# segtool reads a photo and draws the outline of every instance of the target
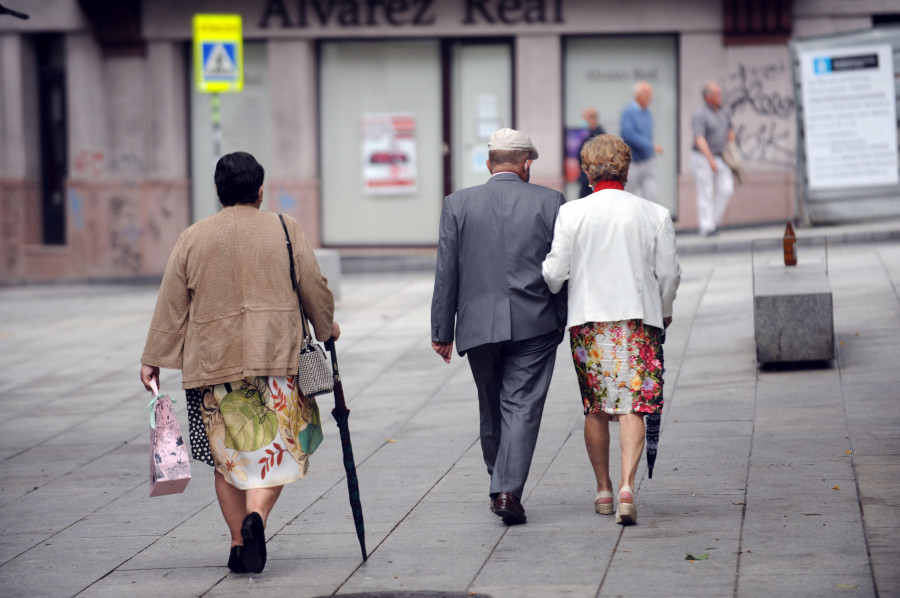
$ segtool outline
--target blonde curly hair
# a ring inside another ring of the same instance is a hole
[[[587,175],[591,185],[605,181],[617,181],[623,184],[627,183],[627,175],[632,159],[630,147],[619,137],[611,134],[602,134],[592,138],[583,146],[580,157],[582,164],[582,169]]]

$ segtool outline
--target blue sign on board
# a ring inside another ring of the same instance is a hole
[[[816,57],[813,62],[814,72],[817,74],[821,74],[831,72],[832,70],[831,58],[827,57]]]
[[[238,76],[238,72],[236,56],[236,43],[224,41],[218,41],[214,42],[202,42],[202,56],[203,72],[204,78],[208,80],[229,81],[235,80]]]

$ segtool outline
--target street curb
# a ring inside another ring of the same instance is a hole
[[[816,234],[808,229],[798,234],[798,238],[807,239],[826,239],[829,244],[842,244],[896,241],[900,240],[900,229],[839,232],[831,234]],[[779,236],[762,235],[756,238],[726,239],[718,239],[714,241],[677,245],[678,237],[676,233],[676,243],[679,255],[697,255],[719,253],[732,253],[751,250],[753,241],[760,239],[779,239]]]

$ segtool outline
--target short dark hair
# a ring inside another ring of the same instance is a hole
[[[239,204],[251,204],[257,200],[259,190],[264,180],[264,169],[251,154],[239,151],[222,156],[217,162],[214,177],[218,196],[223,206],[231,206]]]
[[[525,164],[530,154],[528,150],[493,150],[489,152],[489,159],[492,166],[497,166],[503,164],[512,164],[518,166]]]

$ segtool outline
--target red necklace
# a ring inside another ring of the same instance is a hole
[[[593,187],[593,193],[606,189],[613,189],[624,190],[624,186],[621,182],[615,181],[602,181],[597,183]]]

